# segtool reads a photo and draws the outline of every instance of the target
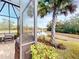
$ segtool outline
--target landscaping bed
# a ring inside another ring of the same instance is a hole
[[[43,42],[42,43],[40,39],[39,41],[38,39],[39,43],[32,45],[31,48],[32,59],[79,59],[79,43],[77,42],[68,41],[58,40],[58,42],[62,44],[67,48],[65,49],[64,50],[55,48],[49,43],[48,42],[49,41],[51,40],[44,37],[43,37],[41,38]],[[47,40],[47,41],[47,45],[45,41]]]

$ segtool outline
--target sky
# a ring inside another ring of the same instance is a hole
[[[48,14],[42,18],[41,19],[38,15],[37,23],[37,26],[40,28],[46,28],[48,23],[52,20],[52,13]],[[60,15],[59,15],[57,19],[60,20],[64,20],[62,21],[70,19],[71,17],[77,15],[75,14],[79,14],[79,0],[75,0],[75,3],[77,6],[76,12],[72,14],[68,14],[68,16]],[[27,25],[33,27],[34,22],[33,24],[33,20],[34,21],[32,16],[32,18],[28,16],[26,12],[27,12],[28,8],[27,9],[24,13],[23,16],[23,21],[24,19],[23,23],[24,21],[24,26]],[[8,11],[7,13],[8,9],[8,5],[6,4],[2,11],[3,12],[0,12],[1,15],[8,15]],[[11,16],[16,17],[14,12],[12,8],[12,6],[10,7],[11,13],[10,12]],[[10,19],[8,17],[4,17],[0,16],[0,22],[4,21],[2,20],[5,19]],[[14,24],[16,24],[17,19],[11,18],[12,21],[16,23]],[[15,9],[17,14],[19,15],[19,11],[18,13],[17,9]],[[3,3],[0,2],[0,9]],[[28,1],[27,0],[27,2],[28,2]]]

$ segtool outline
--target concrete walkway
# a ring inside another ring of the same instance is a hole
[[[56,34],[56,38],[62,40],[66,41],[70,41],[79,42],[79,39],[76,38],[72,38],[67,36],[62,33],[60,34]]]
[[[10,41],[8,42],[0,42],[0,59],[14,59],[15,49],[15,42],[14,41]]]

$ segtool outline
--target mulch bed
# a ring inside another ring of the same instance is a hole
[[[44,43],[46,45],[50,46],[57,48],[58,49],[62,49],[63,50],[67,48],[61,43],[57,44],[57,46],[55,47],[55,45],[51,43],[51,40],[47,41],[42,39],[38,39],[38,42]]]

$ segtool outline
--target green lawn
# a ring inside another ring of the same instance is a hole
[[[63,59],[79,59],[79,42],[71,42],[67,41],[69,42],[62,41],[58,41],[62,43],[66,46],[66,50],[61,51],[63,50],[58,50],[57,48],[58,55],[59,53],[62,58],[63,56]]]
[[[9,33],[9,30],[0,30],[0,33]],[[10,30],[10,33],[17,33],[17,30]]]
[[[32,59],[79,59],[79,42],[74,42],[66,41],[58,40],[58,42],[62,43],[65,47],[66,45],[66,49],[64,50],[57,49],[51,46],[48,46],[42,43],[38,43],[37,45],[32,45],[31,49],[32,53]]]

